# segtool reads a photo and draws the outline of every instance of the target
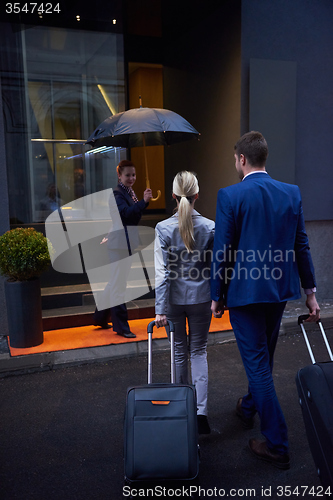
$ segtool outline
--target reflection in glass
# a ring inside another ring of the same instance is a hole
[[[89,153],[92,147],[84,145],[86,140],[94,129],[107,117],[125,109],[125,97],[123,39],[122,34],[40,26],[22,30],[15,35],[16,57],[6,62],[7,66],[17,60],[17,69],[10,72],[1,71],[4,111],[6,119],[6,132],[7,166],[9,185],[14,187],[9,191],[11,219],[20,223],[43,222],[54,208],[100,190],[115,187],[117,183],[116,166],[120,160],[126,158],[126,149],[115,148],[95,154]],[[13,100],[13,89],[21,95],[20,109],[15,98],[16,115],[12,112]],[[22,125],[13,127],[13,118],[21,117]],[[5,51],[0,48],[1,56],[5,61]],[[14,39],[9,41],[14,48]],[[7,33],[5,38],[12,34]]]
[[[126,148],[105,148],[100,152],[88,150],[83,141],[74,142],[69,140],[65,142],[51,141],[47,142],[42,139],[36,139],[32,140],[34,183],[34,222],[44,222],[50,213],[64,204],[71,204],[74,200],[78,200],[89,194],[104,190],[105,185],[108,188],[117,186],[116,166],[121,160],[126,158]],[[71,219],[85,220],[85,208],[71,212]]]

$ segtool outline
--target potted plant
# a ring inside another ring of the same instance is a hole
[[[23,348],[36,346],[43,342],[42,312],[41,299],[41,290],[39,276],[49,267],[50,259],[47,238],[41,233],[32,228],[17,228],[6,232],[0,238],[0,273],[8,278],[5,282],[5,291],[7,307],[9,338],[11,347]]]

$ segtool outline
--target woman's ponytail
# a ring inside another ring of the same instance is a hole
[[[179,203],[178,212],[178,222],[180,235],[188,252],[192,252],[195,246],[193,222],[192,217],[192,203],[196,194],[199,192],[198,180],[193,172],[183,171],[177,174],[173,182],[173,191]]]

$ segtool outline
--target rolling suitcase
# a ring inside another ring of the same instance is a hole
[[[171,383],[152,383],[152,337],[155,321],[151,321],[148,326],[148,385],[128,388],[127,395],[124,428],[124,452],[125,480],[129,482],[133,481],[166,480],[192,480],[197,477],[199,470],[198,440],[196,395],[194,385],[175,384],[174,340],[174,325],[169,321],[171,352]]]
[[[296,383],[309,445],[317,470],[322,486],[326,488],[333,486],[333,356],[324,329],[319,319],[318,323],[331,360],[332,361],[316,363],[303,323],[308,316],[304,315],[298,318],[298,322],[300,326],[313,364],[305,367],[299,370],[296,377]]]

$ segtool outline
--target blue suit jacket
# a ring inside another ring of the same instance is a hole
[[[219,190],[217,204],[215,237],[211,273],[211,292],[213,300],[224,299],[226,307],[236,307],[254,303],[274,303],[301,298],[299,279],[304,289],[315,287],[314,270],[310,253],[308,239],[305,229],[300,191],[297,186],[284,183],[274,180],[265,172],[257,172],[247,176],[241,183]]]
[[[116,201],[122,222],[124,226],[131,225],[138,225],[142,216],[143,212],[148,205],[143,199],[135,203],[127,191],[118,184],[116,188],[113,189],[113,191]]]
[[[140,244],[139,230],[135,227],[139,224],[142,215],[145,209],[149,204],[144,201],[143,199],[135,203],[131,196],[123,187],[118,184],[116,188],[113,189],[113,193],[116,201],[120,216],[125,232],[121,229],[121,230],[111,232],[108,236],[108,249],[114,251],[119,251],[128,250],[128,254],[131,255]],[[113,258],[120,258],[116,256]],[[111,207],[110,210],[112,212]]]

